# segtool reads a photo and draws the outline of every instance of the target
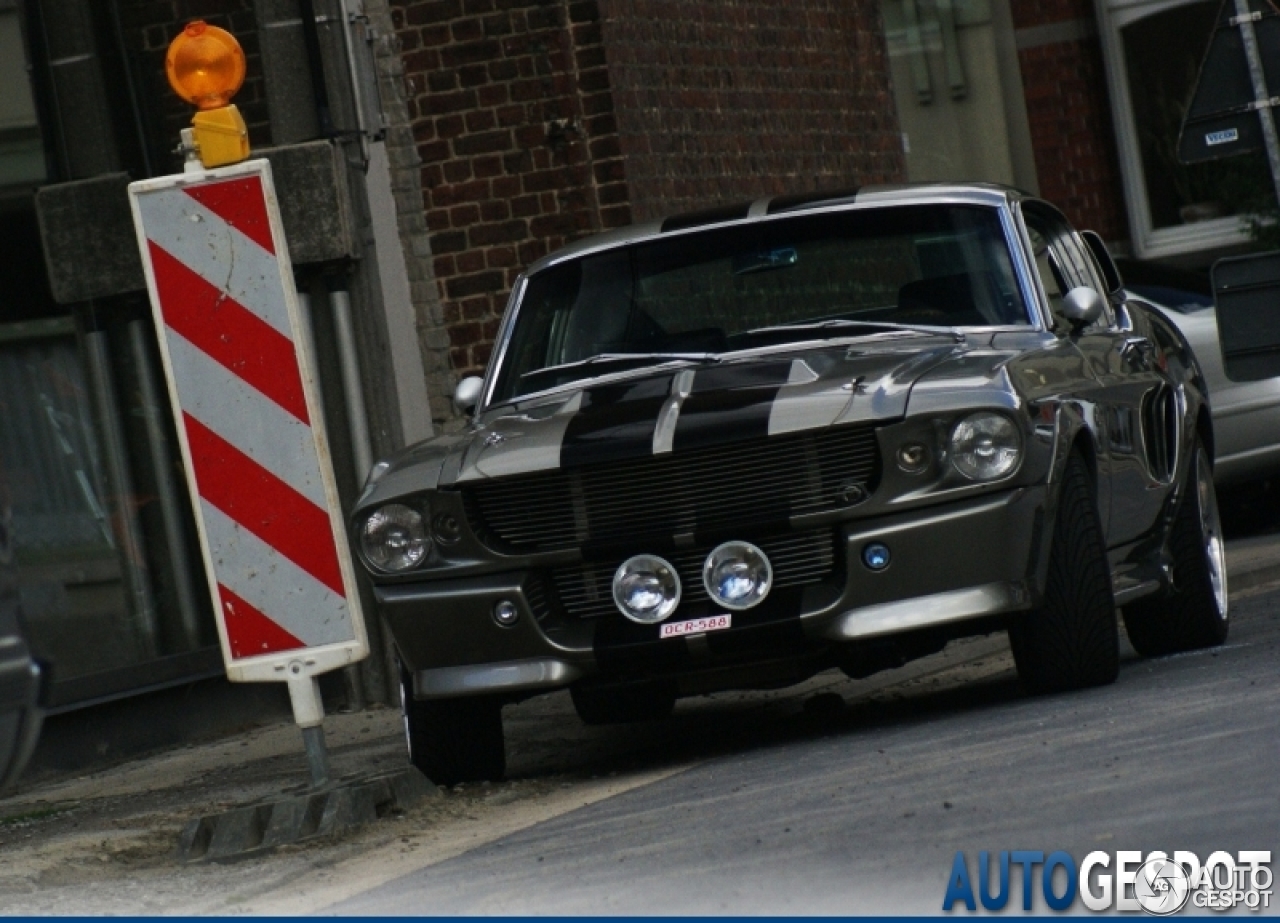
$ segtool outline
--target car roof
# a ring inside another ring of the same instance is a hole
[[[537,260],[527,268],[526,273],[532,274],[569,259],[620,246],[720,226],[726,227],[773,219],[782,216],[855,206],[887,206],[927,202],[982,205],[995,207],[1033,197],[1015,188],[989,183],[908,183],[892,185],[874,185],[859,188],[767,197],[751,201],[726,204],[631,225],[583,238]]]

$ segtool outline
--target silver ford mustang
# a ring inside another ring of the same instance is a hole
[[[1126,304],[1115,267],[1097,235],[1079,235],[1051,205],[996,186],[885,187],[840,194],[782,197],[681,216],[582,241],[531,265],[515,286],[486,377],[461,381],[455,398],[471,415],[465,430],[423,442],[376,466],[351,516],[354,540],[399,655],[410,759],[438,784],[500,776],[504,770],[502,705],[539,692],[566,687],[586,722],[642,720],[668,715],[678,698],[729,688],[775,688],[835,667],[858,678],[937,651],[953,638],[1008,630],[1020,676],[1030,691],[1065,690],[1112,682],[1118,674],[1117,605],[1139,652],[1158,654],[1223,643],[1228,627],[1226,579],[1212,474],[1215,440],[1200,367],[1177,328],[1143,303]]]

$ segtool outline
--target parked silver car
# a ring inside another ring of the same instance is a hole
[[[1215,441],[1214,481],[1221,487],[1280,474],[1280,378],[1238,382],[1230,380],[1225,374],[1213,299],[1208,293],[1165,285],[1129,284],[1129,298],[1155,307],[1179,328],[1190,344],[1198,360],[1206,380]]]

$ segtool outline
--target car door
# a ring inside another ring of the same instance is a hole
[[[1175,396],[1170,384],[1162,343],[1151,332],[1145,316],[1134,320],[1126,316],[1122,324],[1107,305],[1097,321],[1075,334],[1061,310],[1063,296],[1072,288],[1086,286],[1098,292],[1106,305],[1106,287],[1082,240],[1058,212],[1029,202],[1023,213],[1034,245],[1038,237],[1044,242],[1045,253],[1036,255],[1042,278],[1049,274],[1055,292],[1046,291],[1058,335],[1070,337],[1084,356],[1099,387],[1079,396],[1092,405],[1100,472],[1106,482],[1098,486],[1109,547],[1121,546],[1147,533],[1157,522],[1172,478],[1177,432]]]
[[[1102,387],[1096,397],[1096,433],[1112,485],[1107,524],[1108,545],[1113,548],[1134,541],[1152,530],[1161,514],[1174,473],[1179,435],[1178,397],[1171,383],[1166,338],[1157,335],[1146,312],[1134,312],[1117,319],[1108,306],[1099,319],[1074,337]],[[1038,224],[1050,241],[1050,247],[1070,286],[1087,285],[1106,299],[1106,287],[1082,240],[1059,214],[1028,209],[1028,225]]]

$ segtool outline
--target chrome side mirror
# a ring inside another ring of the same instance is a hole
[[[467,376],[457,383],[453,397],[453,404],[460,414],[468,414],[474,411],[480,398],[483,387],[483,379],[476,376]]]
[[[1061,311],[1062,315],[1071,325],[1073,329],[1077,331],[1093,323],[1101,316],[1103,309],[1102,296],[1090,286],[1079,286],[1070,290],[1064,297]]]

